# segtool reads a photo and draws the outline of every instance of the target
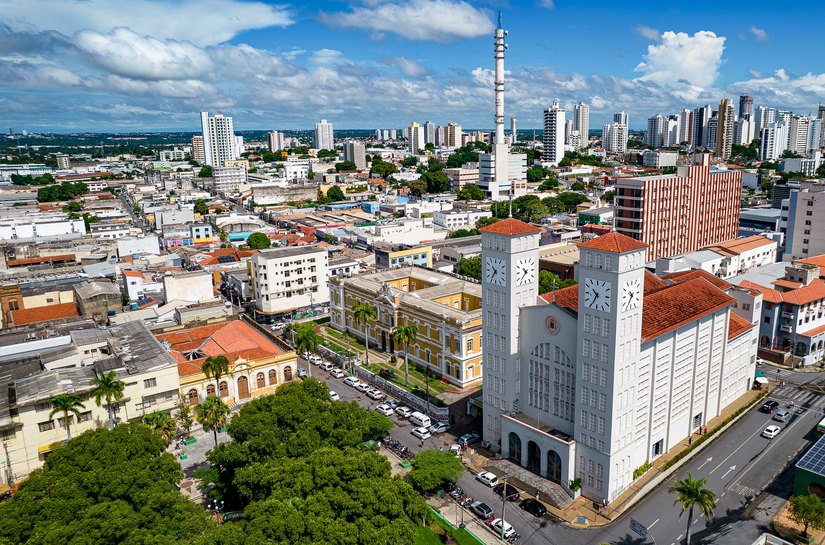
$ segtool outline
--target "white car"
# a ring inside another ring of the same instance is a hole
[[[398,415],[403,418],[409,418],[413,411],[409,408],[405,406],[400,406],[395,409],[395,413]]]
[[[508,523],[500,518],[495,518],[490,524],[490,525],[497,535],[501,535],[503,526],[504,532],[504,537],[509,538],[515,531],[513,527]]]
[[[497,476],[491,472],[481,472],[476,475],[476,480],[477,480],[490,487],[494,487],[498,482]]]
[[[431,437],[429,430],[425,427],[419,427],[411,429],[411,434],[416,437],[423,440],[427,439]]]
[[[340,397],[338,393],[332,390],[331,389],[329,393],[331,401],[339,401],[340,399]]]
[[[372,399],[375,400],[381,400],[385,398],[386,396],[379,390],[374,388],[370,388],[370,389],[366,391],[366,395]]]
[[[357,390],[364,393],[371,389],[369,385],[370,384],[368,384],[364,382],[359,382],[355,387]]]
[[[307,358],[308,362],[314,365],[320,365],[323,361],[321,357],[316,355],[310,355],[308,359]]]
[[[385,404],[381,404],[376,407],[376,411],[386,416],[392,416],[394,413],[393,409]]]
[[[338,368],[334,368],[329,371],[330,375],[335,378],[342,378],[346,375],[345,374],[342,369]]]
[[[761,435],[766,438],[771,439],[775,438],[782,429],[778,426],[774,425],[770,425],[763,431]]]
[[[449,422],[443,421],[439,421],[441,422],[437,422],[430,426],[429,431],[433,434],[441,433],[445,432],[449,430],[450,426]]]
[[[360,384],[360,380],[356,377],[352,376],[348,377],[347,377],[343,380],[344,384],[345,384],[351,387],[356,387]]]

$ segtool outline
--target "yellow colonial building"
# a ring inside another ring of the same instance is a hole
[[[392,333],[396,326],[412,325],[418,329],[417,340],[409,348],[411,362],[426,366],[460,389],[481,384],[482,376],[481,330],[482,322],[481,298],[482,292],[479,284],[455,276],[418,267],[403,267],[386,271],[349,278],[335,278],[330,280],[331,310],[331,325],[336,329],[349,332],[363,340],[368,327],[371,346],[403,357],[404,346],[395,346]],[[362,303],[367,303],[377,308],[377,320],[357,324],[352,309]]]

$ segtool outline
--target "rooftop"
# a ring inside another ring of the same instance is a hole
[[[814,279],[809,285],[783,292],[767,287],[757,283],[745,280],[739,283],[740,286],[746,288],[752,288],[762,292],[764,301],[774,303],[780,303],[785,302],[794,305],[804,305],[819,300],[825,299],[825,281],[818,279]]]
[[[266,259],[276,259],[303,255],[320,252],[325,252],[325,250],[317,245],[308,245],[306,246],[293,246],[270,249],[262,250],[259,252],[259,256]]]
[[[481,232],[506,235],[511,236],[531,234],[541,232],[541,229],[519,220],[511,218],[507,218],[487,226],[480,229]]]
[[[736,239],[716,244],[708,247],[710,249],[728,255],[736,255],[762,247],[773,246],[777,244],[776,241],[760,235]]]
[[[47,306],[15,310],[11,311],[11,320],[14,326],[19,326],[79,316],[74,302],[68,303],[47,305]]]
[[[597,237],[589,241],[578,244],[580,248],[592,249],[612,252],[617,253],[624,253],[647,248],[648,245],[625,235],[616,232],[612,232],[607,234]]]
[[[698,278],[704,279],[718,288],[723,291],[731,288],[733,285],[704,270],[698,269],[693,269],[695,270],[684,271],[662,275],[662,279],[670,281],[674,283],[679,283]]]

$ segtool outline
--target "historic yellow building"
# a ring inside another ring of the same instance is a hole
[[[363,340],[368,327],[371,346],[403,356],[404,346],[395,346],[392,333],[396,326],[414,325],[418,330],[417,339],[409,348],[411,362],[426,365],[454,385],[463,388],[482,383],[482,332],[481,285],[454,276],[417,267],[404,267],[350,278],[337,278],[330,281],[331,303],[331,326],[339,330],[348,331]],[[372,304],[377,310],[377,319],[366,324],[356,324],[352,309],[362,303]]]

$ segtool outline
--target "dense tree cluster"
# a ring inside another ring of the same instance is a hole
[[[468,184],[463,187],[457,192],[457,200],[483,200],[485,196],[484,192],[478,185],[474,184]]]
[[[343,161],[335,164],[335,172],[349,171],[353,171],[357,170],[357,166],[354,162],[350,161]]]
[[[479,161],[479,152],[483,152],[486,153],[490,151],[490,146],[481,142],[472,142],[466,146],[457,148],[448,159],[446,165],[447,168],[457,168],[466,163]]]
[[[378,176],[385,178],[394,173],[398,172],[398,169],[394,163],[385,162],[376,154],[373,158],[370,171],[372,175]]]
[[[344,193],[338,185],[334,185],[327,191],[326,196],[326,200],[330,202],[334,202],[341,201],[345,199]]]
[[[267,235],[263,233],[259,232],[255,232],[250,235],[247,239],[247,244],[251,249],[255,250],[266,249],[271,246],[271,242]]]
[[[34,177],[31,175],[25,175],[11,174],[11,183],[18,185],[49,185],[55,182],[53,175],[45,172],[42,176]]]
[[[58,185],[52,185],[39,188],[37,194],[37,198],[38,202],[51,202],[69,200],[87,193],[88,189],[87,184],[80,182],[74,183],[64,182]]]

